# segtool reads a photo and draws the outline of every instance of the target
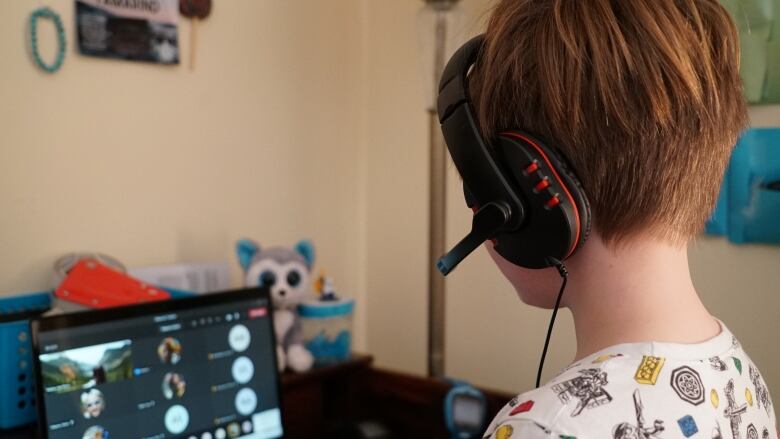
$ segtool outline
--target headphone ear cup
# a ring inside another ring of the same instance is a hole
[[[522,194],[527,206],[527,219],[520,229],[499,235],[497,251],[506,259],[518,265],[529,268],[541,268],[550,266],[549,258],[554,258],[562,261],[574,254],[582,246],[589,236],[591,225],[590,205],[579,180],[559,153],[532,136],[521,131],[500,132],[496,145],[502,165],[511,176],[517,191]]]
[[[577,204],[580,218],[581,229],[580,232],[580,239],[575,248],[575,253],[582,247],[589,237],[591,231],[592,221],[591,207],[588,198],[580,180],[572,170],[564,155],[560,153],[557,153],[560,165],[559,171],[564,174],[569,181],[574,184],[575,188],[569,187],[569,191]]]

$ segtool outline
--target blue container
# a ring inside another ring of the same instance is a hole
[[[0,429],[7,429],[31,423],[37,419],[35,382],[29,326],[29,319],[35,315],[48,310],[51,305],[51,296],[49,292],[41,292],[22,296],[0,299]]]
[[[318,301],[306,302],[298,306],[298,311],[300,316],[305,346],[314,355],[315,363],[320,365],[333,363],[350,359],[351,349],[352,317],[354,308],[354,300],[339,300],[337,301]]]

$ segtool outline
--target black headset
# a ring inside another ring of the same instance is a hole
[[[587,239],[591,223],[590,205],[577,177],[566,165],[560,154],[537,138],[521,130],[510,129],[497,134],[495,143],[490,145],[483,139],[475,119],[468,89],[468,73],[476,62],[483,43],[483,36],[477,36],[457,50],[446,66],[439,85],[438,114],[445,142],[456,167],[463,180],[466,203],[474,212],[471,232],[437,262],[438,268],[445,276],[486,240],[492,240],[496,251],[505,259],[519,266],[530,268],[542,268],[558,265],[577,251]]]

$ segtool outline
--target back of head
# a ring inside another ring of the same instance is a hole
[[[747,119],[739,72],[739,45],[734,23],[717,0],[500,0],[493,11],[485,37],[485,46],[468,82],[482,132],[487,139],[504,129],[517,128],[536,134],[565,154],[583,184],[593,210],[595,228],[606,242],[616,243],[642,234],[682,245],[700,231],[713,208],[730,152]]]

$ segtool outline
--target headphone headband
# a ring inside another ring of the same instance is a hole
[[[437,101],[439,120],[441,124],[449,117],[457,106],[471,99],[468,94],[467,77],[468,71],[476,61],[479,53],[483,45],[484,37],[480,35],[470,40],[455,52],[445,67],[439,85],[439,93]]]
[[[437,263],[439,268],[445,275],[486,240],[493,239],[497,251],[508,260],[523,267],[538,268],[550,266],[552,258],[561,261],[570,256],[587,235],[590,214],[586,199],[579,186],[575,176],[567,171],[563,162],[540,141],[525,133],[511,131],[498,134],[496,145],[487,145],[476,122],[468,89],[468,75],[472,66],[476,63],[485,38],[481,35],[473,38],[457,50],[446,65],[440,82],[437,103],[438,114],[445,142],[455,165],[463,180],[467,204],[475,211],[471,232]]]
[[[512,188],[506,176],[479,132],[472,110],[467,84],[467,73],[476,61],[483,41],[482,35],[472,39],[456,51],[446,66],[439,87],[438,112],[444,138],[451,156],[464,182],[464,190],[468,195],[470,207],[475,208],[476,212],[472,225],[472,232],[444,258],[439,261],[439,269],[445,274],[452,270],[457,264],[486,240],[495,236],[499,233],[517,229],[522,223],[524,215],[524,208],[519,196]]]

